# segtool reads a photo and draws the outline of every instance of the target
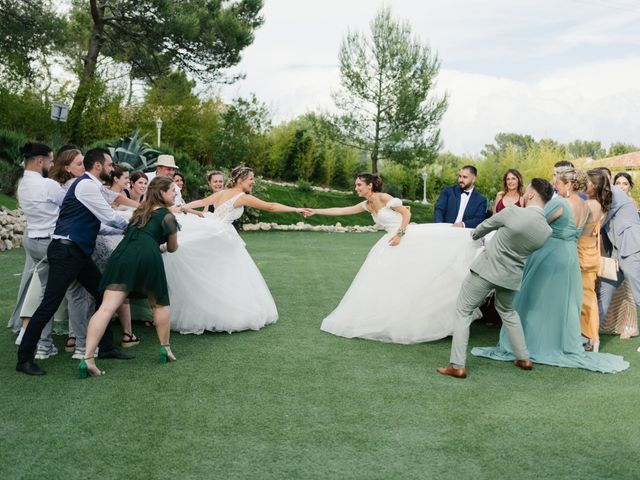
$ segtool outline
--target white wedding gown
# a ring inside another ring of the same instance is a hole
[[[472,241],[469,229],[454,228],[449,224],[413,224],[408,226],[406,233],[399,245],[392,247],[388,243],[402,223],[402,215],[391,208],[403,205],[399,199],[394,198],[372,218],[388,232],[374,245],[345,295],[336,309],[322,322],[321,329],[332,334],[349,338],[356,337],[394,343],[407,344],[431,341],[443,338],[453,333],[456,300],[463,280],[468,273],[470,265],[482,248],[481,242]]]
[[[217,207],[214,213],[202,218],[192,215],[177,215],[182,228],[178,235],[178,251],[163,255],[170,296],[170,307],[171,329],[184,334],[202,334],[205,330],[232,332],[244,330],[257,330],[278,320],[278,314],[274,301],[260,271],[247,251],[244,243],[231,223],[243,214],[243,207],[234,208],[234,203],[241,193]]]

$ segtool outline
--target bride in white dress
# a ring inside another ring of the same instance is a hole
[[[374,245],[339,305],[322,321],[321,330],[348,338],[356,337],[392,343],[409,344],[437,340],[452,334],[457,296],[470,265],[482,247],[480,243],[472,240],[469,229],[452,228],[450,224],[409,224],[410,213],[400,200],[382,192],[382,181],[377,175],[361,174],[356,178],[355,187],[356,193],[367,200],[357,205],[343,208],[312,209],[310,214],[331,215],[348,215],[369,212],[377,223],[388,232]]]
[[[215,204],[215,212],[200,219],[192,215],[178,216],[182,229],[178,235],[179,249],[164,259],[171,304],[171,328],[184,334],[202,334],[205,330],[233,332],[244,330],[257,330],[276,321],[279,315],[267,285],[232,223],[242,215],[245,206],[276,212],[308,212],[304,210],[276,203],[265,202],[249,194],[254,186],[254,175],[250,168],[241,166],[234,169],[226,189],[215,193],[204,199],[189,203],[185,208],[197,208]]]

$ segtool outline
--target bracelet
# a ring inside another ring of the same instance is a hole
[[[406,229],[401,228],[397,230],[396,235],[401,237],[405,235],[406,233]]]

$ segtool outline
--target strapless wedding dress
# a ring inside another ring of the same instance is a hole
[[[472,240],[469,229],[455,228],[448,224],[413,224],[408,226],[406,233],[399,245],[392,247],[388,243],[401,225],[402,215],[391,208],[403,205],[400,200],[393,198],[376,215],[372,214],[374,221],[388,232],[374,245],[339,305],[322,323],[320,330],[348,338],[356,337],[394,343],[407,344],[431,341],[443,338],[452,334],[455,315],[455,304],[462,282],[469,271],[470,265],[483,247],[480,242]]]
[[[272,296],[257,266],[245,248],[245,244],[231,223],[243,214],[243,207],[234,207],[234,203],[241,193],[215,208],[215,212],[202,218],[192,215],[177,215],[182,228],[178,235],[178,251],[163,255],[169,289],[171,328],[184,334],[202,334],[205,330],[232,332],[244,330],[257,330],[278,320],[278,313]]]

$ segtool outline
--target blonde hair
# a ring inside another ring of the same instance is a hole
[[[573,191],[582,191],[586,190],[587,180],[588,178],[586,173],[573,167],[565,166],[555,168],[556,177],[564,183],[567,184],[571,184]]]
[[[253,173],[253,169],[249,167],[243,165],[239,165],[234,168],[231,172],[230,178],[227,183],[227,188],[232,188],[236,186],[240,182],[248,178],[251,173]]]

